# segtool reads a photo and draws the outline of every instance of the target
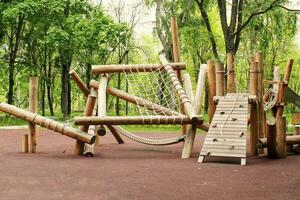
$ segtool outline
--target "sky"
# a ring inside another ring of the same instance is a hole
[[[135,27],[135,33],[138,38],[145,34],[151,34],[153,31],[154,24],[155,18],[155,8],[148,9],[150,8],[141,5],[139,9],[136,9],[136,6],[142,1],[140,0],[91,0],[98,3],[101,1],[105,8],[108,12],[109,13],[115,13],[112,8],[117,6],[120,1],[122,6],[123,7],[121,17],[121,21],[129,22],[132,17],[133,14],[134,16],[135,14],[137,23]],[[300,15],[299,13],[297,20],[298,18],[297,22],[298,30],[295,38],[298,48],[300,48]],[[298,0],[291,0],[289,5],[286,6],[293,9],[299,9],[300,11],[300,1]],[[116,17],[116,15],[113,16]]]

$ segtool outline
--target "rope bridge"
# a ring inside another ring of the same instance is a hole
[[[96,65],[92,67],[92,73],[102,75],[109,74],[109,84],[105,89],[107,94],[126,101],[134,105],[134,109],[131,109],[131,114],[135,114],[132,116],[107,116],[97,117],[93,116],[89,117],[75,117],[75,125],[93,125],[112,126],[121,134],[131,139],[144,144],[155,145],[165,145],[178,143],[184,141],[185,136],[181,136],[167,139],[149,139],[140,137],[129,132],[117,125],[150,125],[201,124],[204,122],[200,117],[196,115],[192,106],[191,101],[188,97],[176,75],[174,70],[180,70],[185,69],[185,63],[169,63],[164,59],[162,59],[162,64],[123,65]],[[125,80],[127,85],[126,91],[115,88],[119,80],[115,73],[120,73]],[[90,87],[100,90],[102,86],[96,81],[92,80],[90,83]],[[184,109],[184,115],[180,111],[181,105]]]

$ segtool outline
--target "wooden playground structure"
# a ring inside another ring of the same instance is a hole
[[[0,103],[0,111],[4,112],[29,122],[29,133],[22,136],[22,151],[35,153],[37,144],[36,125],[44,127],[60,133],[76,140],[75,155],[93,156],[95,145],[100,144],[100,137],[105,135],[108,128],[119,144],[124,142],[121,135],[140,143],[151,145],[169,145],[184,142],[181,159],[190,158],[197,129],[208,131],[197,162],[203,162],[209,156],[236,157],[241,159],[241,165],[246,165],[247,149],[247,137],[249,128],[249,156],[257,156],[264,153],[264,148],[268,149],[267,154],[273,158],[284,158],[288,151],[292,151],[293,145],[300,143],[300,135],[286,136],[286,119],[283,113],[286,100],[285,99],[292,70],[293,60],[288,60],[283,79],[280,79],[280,74],[277,67],[274,71],[274,80],[264,80],[263,54],[258,53],[250,59],[249,80],[249,91],[245,93],[237,93],[237,87],[235,77],[234,55],[228,52],[226,68],[222,63],[210,60],[200,67],[196,91],[194,96],[189,74],[181,72],[186,69],[186,63],[180,62],[178,33],[175,17],[172,21],[173,57],[173,63],[169,62],[164,55],[160,55],[161,64],[92,65],[92,74],[99,76],[99,81],[91,80],[89,86],[85,85],[73,68],[69,74],[86,97],[86,103],[83,116],[75,117],[75,124],[80,126],[80,130],[37,114],[37,78],[30,78],[29,99],[29,112],[5,103]],[[182,134],[175,138],[159,139],[150,139],[141,137],[126,130],[119,125],[168,125],[182,125]],[[132,116],[107,116],[107,95],[111,95],[135,105],[138,115]],[[115,73],[122,73],[131,88],[131,92],[119,90],[109,84]],[[200,114],[206,78],[208,83],[208,123],[205,123]],[[263,84],[269,84],[272,89],[265,93]],[[141,81],[135,76],[142,76],[146,79]],[[161,89],[160,93],[155,92],[153,87]],[[271,113],[272,117],[267,119],[267,112]],[[142,89],[147,91],[140,97]],[[143,81],[147,81],[143,86]]]

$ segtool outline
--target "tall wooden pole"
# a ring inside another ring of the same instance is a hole
[[[178,31],[177,20],[175,16],[172,16],[171,21],[171,30],[172,38],[173,56],[173,62],[180,62],[180,51],[179,36]],[[179,70],[175,70],[178,80],[182,83],[181,71]],[[184,125],[182,127],[182,135],[187,134],[187,127],[188,126]],[[185,112],[185,110],[181,103],[180,106],[180,110],[183,115]]]
[[[29,111],[31,111],[33,113],[37,113],[38,101],[38,78],[36,77],[30,77],[29,84]],[[29,123],[29,128],[28,147],[28,152],[31,153],[36,153],[37,137],[37,133],[35,124],[31,123]]]
[[[235,77],[234,60],[234,54],[232,53],[227,53],[227,93],[236,93],[236,86]]]
[[[216,64],[215,62],[215,66],[216,82],[216,96],[223,96],[225,95],[225,91],[224,76],[225,75],[224,68],[222,63],[217,62]]]
[[[276,125],[275,121],[269,121],[271,120],[267,121],[266,126],[267,143],[267,149],[268,155],[272,158],[277,158],[276,147]]]
[[[250,152],[249,150],[250,156],[257,156],[258,154],[257,148],[258,132],[258,106],[257,101],[251,103],[250,112],[250,122],[251,120],[250,129]],[[258,63],[254,61],[254,57],[251,61],[250,72],[250,95],[254,95],[257,97],[258,74]]]
[[[209,123],[211,123],[216,107],[216,106],[213,100],[214,96],[216,96],[216,81],[215,66],[214,61],[210,60],[209,59],[207,63],[208,69],[208,73],[207,71],[208,79],[208,111]]]
[[[258,64],[258,71],[259,69],[258,78],[258,88],[257,86],[258,92],[258,110],[259,114],[258,117],[259,125],[258,123],[259,129],[259,138],[262,138],[266,136],[265,131],[265,123],[266,123],[264,111],[264,104],[263,100],[264,90],[264,70],[263,59],[263,55],[261,52],[255,54],[255,60]]]

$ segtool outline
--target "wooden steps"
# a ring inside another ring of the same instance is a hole
[[[202,163],[206,156],[230,157],[234,157],[241,158],[241,165],[246,165],[246,142],[248,123],[248,115],[249,105],[248,101],[249,99],[247,94],[229,94],[224,97],[220,97],[217,107],[206,137],[202,148],[200,154],[198,161]]]

